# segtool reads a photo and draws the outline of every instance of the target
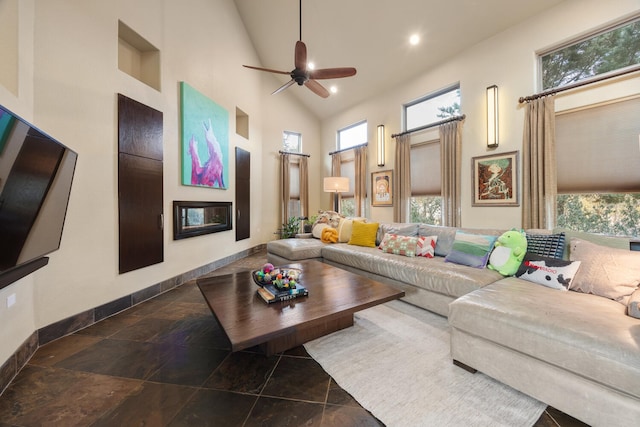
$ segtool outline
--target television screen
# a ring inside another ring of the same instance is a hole
[[[77,158],[77,154],[60,143],[4,108],[0,106],[0,275],[39,258],[59,248]]]

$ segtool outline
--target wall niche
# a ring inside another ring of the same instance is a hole
[[[144,38],[135,31],[121,21],[118,21],[118,68],[122,71],[151,87],[159,91],[161,90],[160,69],[160,51]]]

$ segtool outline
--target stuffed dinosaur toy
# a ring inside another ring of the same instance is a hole
[[[488,268],[496,271],[505,276],[511,276],[515,274],[523,260],[527,250],[527,241],[525,231],[513,229],[502,234],[496,241],[492,252],[489,259]]]

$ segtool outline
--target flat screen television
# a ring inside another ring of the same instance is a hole
[[[39,267],[27,267],[31,265],[46,266],[45,255],[59,249],[77,158],[77,154],[56,140],[1,106],[0,107],[0,289]]]

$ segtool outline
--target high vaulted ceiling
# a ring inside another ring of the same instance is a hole
[[[308,48],[308,58],[318,68],[344,67],[348,66],[357,68],[357,75],[353,77],[320,81],[326,87],[337,86],[338,92],[324,100],[306,88],[295,85],[287,89],[320,118],[326,118],[363,101],[375,93],[380,93],[424,72],[473,45],[562,2],[562,0],[314,0],[302,0],[302,39]],[[294,70],[294,44],[299,38],[299,0],[234,0],[260,60],[260,64],[245,64],[286,71]],[[273,87],[265,89],[272,91],[291,79],[287,76],[273,74]],[[419,45],[411,46],[408,41],[410,34],[418,33],[422,39]],[[262,72],[241,68],[237,73],[258,73]]]

